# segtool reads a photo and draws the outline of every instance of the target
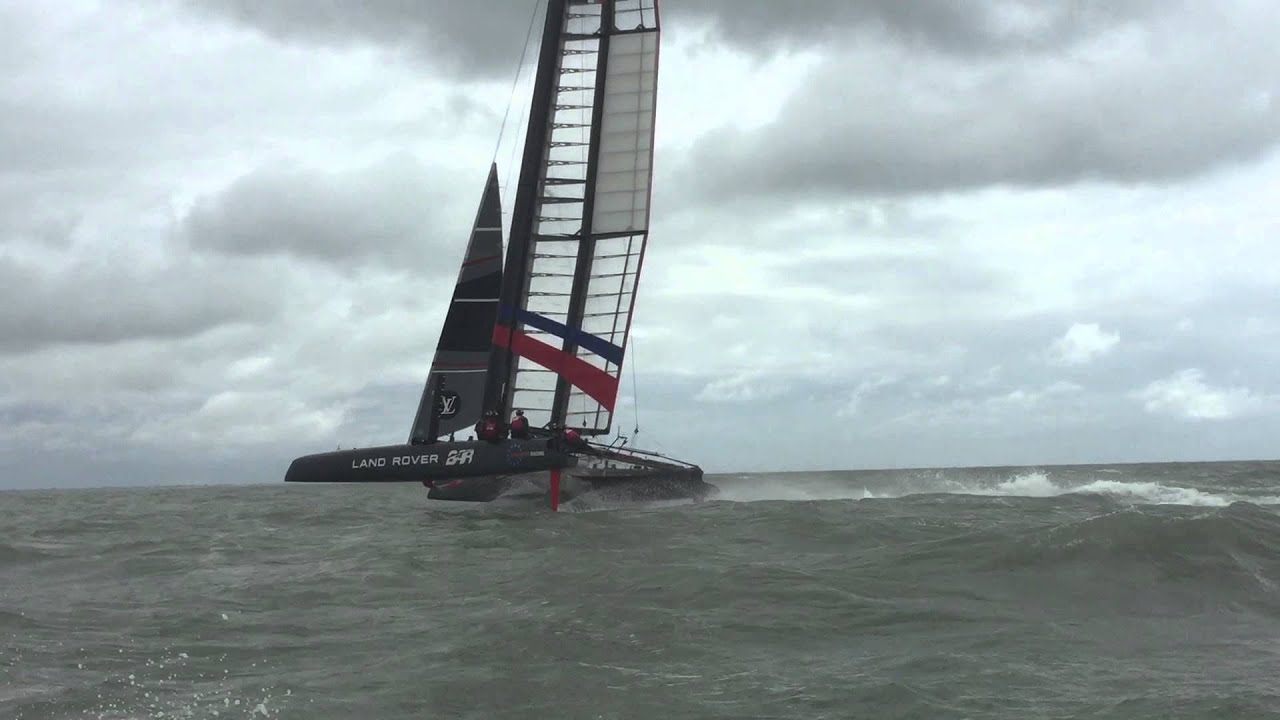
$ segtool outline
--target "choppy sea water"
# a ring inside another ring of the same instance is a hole
[[[458,505],[428,501],[420,486],[258,486],[0,492],[0,718],[361,718],[1019,718],[1280,718],[1280,463],[1253,462],[720,476],[721,499],[700,504],[617,507],[585,500],[556,515],[529,504]]]

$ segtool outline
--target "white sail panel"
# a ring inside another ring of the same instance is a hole
[[[592,232],[596,234],[644,231],[648,226],[658,57],[658,32],[655,30],[615,35],[610,39],[605,75],[600,147],[596,175]]]

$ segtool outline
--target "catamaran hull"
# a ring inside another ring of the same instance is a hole
[[[613,471],[598,472],[587,469],[581,472],[572,469],[564,471],[561,487],[561,500],[566,502],[578,497],[591,494],[607,502],[653,502],[683,500],[701,501],[715,496],[719,491],[717,487],[704,481],[701,470],[697,468],[665,470]],[[545,496],[549,490],[549,473],[474,477],[433,484],[428,493],[428,499],[464,502],[491,502],[495,500]]]
[[[428,499],[434,500],[464,502],[491,502],[501,498],[508,499],[526,497],[540,498],[546,495],[548,484],[548,473],[539,473],[532,475],[523,474],[486,477],[475,477],[446,481],[429,485]]]
[[[583,476],[568,474],[583,492],[589,492],[603,499],[632,502],[654,502],[680,500],[702,501],[713,497],[720,491],[717,487],[704,481],[700,468],[689,471],[668,471],[630,475]]]
[[[577,462],[574,456],[554,448],[551,440],[540,439],[527,441],[507,440],[495,443],[485,442],[443,442],[421,445],[395,445],[336,451],[299,457],[292,462],[285,476],[285,482],[314,483],[368,483],[442,481],[464,478],[477,479],[571,467]]]

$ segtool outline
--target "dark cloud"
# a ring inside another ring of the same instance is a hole
[[[265,3],[240,0],[184,0],[189,7],[255,29],[286,42],[315,43],[344,46],[367,42],[425,57],[455,76],[510,76],[517,66],[533,17],[534,3],[508,0],[468,0],[464,2],[405,2],[401,0],[368,0],[358,3],[327,2],[317,3],[310,0],[280,0]],[[534,27],[535,41],[541,26]]]
[[[665,6],[667,29],[712,27],[714,38],[765,56],[786,49],[824,54],[820,68],[797,89],[776,120],[762,131],[718,131],[690,155],[679,195],[689,203],[739,192],[754,195],[827,193],[912,194],[1001,185],[1041,187],[1084,181],[1159,182],[1190,177],[1223,165],[1255,159],[1280,137],[1280,115],[1274,100],[1280,57],[1266,35],[1278,12],[1268,6],[1237,3],[1209,8],[1183,2],[1093,0],[1055,5],[1023,0],[941,3],[888,0],[811,0],[801,3],[730,0],[690,0]],[[386,0],[357,4],[317,4],[295,0],[272,3],[188,0],[191,7],[288,41],[325,44],[367,43],[422,53],[452,74],[510,78],[535,4],[493,0],[452,3],[403,3]]]
[[[786,49],[808,50],[872,36],[913,48],[961,56],[1035,52],[1056,48],[1158,11],[1168,11],[1171,4],[1140,0],[1089,0],[1055,6],[1029,0],[999,0],[946,3],[911,0],[805,0],[799,3],[772,0],[675,0],[662,5],[666,29],[676,33],[709,26],[715,38],[749,51],[766,53]],[[510,76],[530,28],[536,0],[469,0],[465,2],[403,2],[399,0],[372,0],[360,3],[317,3],[301,0],[258,3],[241,0],[185,0],[191,8],[253,28],[284,41],[344,45],[363,42],[404,49],[442,65],[450,74]],[[533,34],[536,41],[544,2],[538,2]]]
[[[278,299],[269,288],[247,277],[193,258],[145,269],[111,258],[85,259],[54,271],[32,262],[22,262],[0,255],[0,353],[23,352],[54,344],[100,344],[142,339],[175,339],[187,337],[227,324],[261,322],[278,312]]]
[[[391,262],[445,256],[455,262],[465,244],[469,211],[463,201],[478,199],[482,171],[474,172],[476,192],[467,194],[462,183],[449,187],[459,179],[442,170],[432,171],[408,156],[392,156],[372,166],[349,172],[327,172],[294,165],[266,166],[236,181],[219,194],[199,200],[183,223],[187,239],[194,249],[236,255],[284,254],[333,262],[375,259]],[[424,269],[443,269],[445,262]]]
[[[1260,31],[1280,18],[1280,11],[1267,11],[1251,27],[1244,16],[1202,27],[1185,42],[1176,38],[1189,27],[1171,22],[1105,41],[1070,55],[958,65],[886,50],[833,55],[795,92],[775,120],[759,130],[728,129],[706,137],[685,159],[680,187],[698,187],[701,192],[684,196],[686,204],[734,196],[901,195],[1001,186],[1046,187],[1089,181],[1136,183],[1180,181],[1227,165],[1255,161],[1280,141],[1280,52]]]
[[[966,0],[959,2],[932,2],[928,0],[806,0],[802,2],[776,2],[769,0],[687,0],[664,5],[670,25],[685,20],[710,22],[720,39],[755,52],[781,49],[806,50],[824,46],[846,45],[874,35],[911,48],[961,56],[981,56],[1044,51],[1062,47],[1089,35],[1115,27],[1159,11],[1168,12],[1173,4],[1144,0],[1092,0],[1055,4],[1024,0]]]
[[[173,13],[171,4],[138,0],[139,7],[66,8],[65,15],[12,4],[0,10],[0,118],[0,209],[6,209],[8,197],[43,195],[64,204],[68,195],[111,194],[121,191],[167,193],[176,177],[222,177],[245,163],[226,161],[237,152],[251,160],[290,155],[322,156],[330,162],[332,149],[420,147],[439,137],[445,147],[471,128],[496,128],[500,118],[461,88],[449,88],[386,53],[327,53],[317,47],[300,52],[241,33],[219,33],[192,23],[190,13]]]
[[[48,426],[67,420],[70,413],[65,407],[45,402],[29,402],[0,399],[0,425],[13,429],[28,425]]]

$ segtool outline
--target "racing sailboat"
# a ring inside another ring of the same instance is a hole
[[[702,499],[715,492],[697,465],[627,446],[624,437],[607,444],[597,440],[611,433],[649,228],[660,26],[658,0],[548,0],[509,237],[502,254],[502,218],[496,167],[492,165],[430,372],[407,443],[310,455],[294,459],[284,479],[288,482],[423,482],[434,500],[487,501],[529,488],[546,493],[553,509],[574,495],[599,491],[619,499]],[[486,439],[454,439],[484,417],[510,418],[518,411],[528,422],[528,431]]]

